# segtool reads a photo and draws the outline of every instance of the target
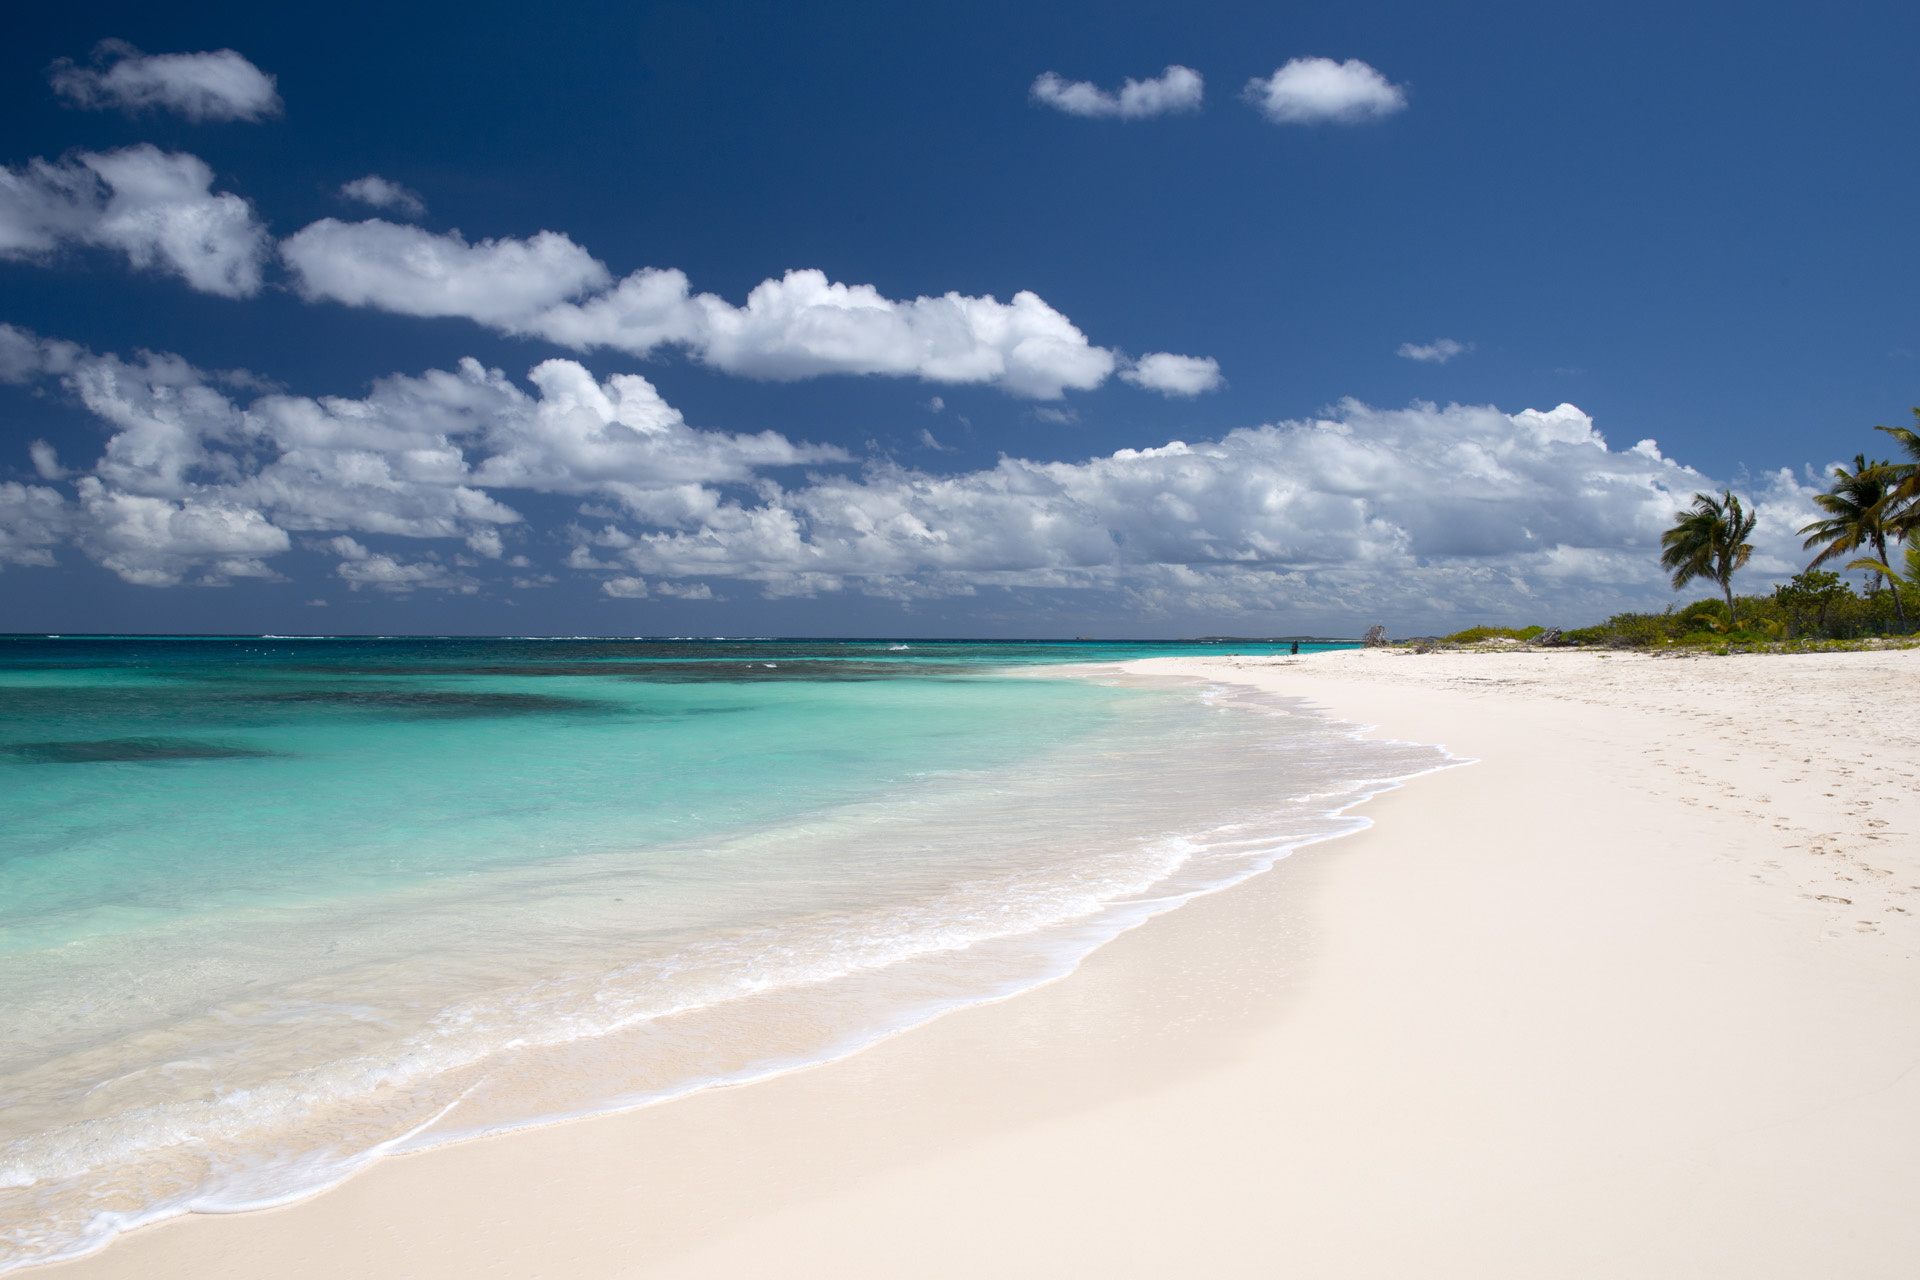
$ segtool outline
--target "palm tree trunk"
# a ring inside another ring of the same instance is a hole
[[[1899,630],[1903,635],[1907,629],[1901,592],[1902,583],[1898,579],[1889,575],[1889,585],[1893,596]],[[1881,564],[1890,564],[1887,554],[1884,534],[1876,532],[1872,539]]]
[[[1729,631],[1736,630],[1738,625],[1735,613],[1734,597],[1731,588],[1731,573],[1721,579],[1721,583],[1729,610]]]

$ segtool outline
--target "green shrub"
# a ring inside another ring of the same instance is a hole
[[[1602,638],[1598,642],[1613,647],[1653,647],[1663,645],[1690,630],[1669,612],[1657,614],[1625,613],[1613,616],[1604,626]]]
[[[1728,623],[1727,605],[1723,601],[1712,599],[1703,599],[1683,607],[1677,615],[1681,623],[1694,629],[1707,630],[1724,630]]]
[[[1523,641],[1530,640],[1544,632],[1546,628],[1536,625],[1520,629],[1481,625],[1466,629],[1443,638],[1443,643],[1456,644],[1474,644],[1497,638]]]
[[[1735,600],[1738,627],[1731,626],[1725,601],[1713,596],[1677,604],[1660,613],[1621,613],[1595,626],[1566,631],[1566,643],[1626,648],[1659,648],[1676,645],[1691,648],[1854,640],[1902,633],[1891,588],[1862,596],[1837,574],[1810,570],[1766,596],[1741,596]],[[1920,619],[1920,592],[1910,588],[1901,600],[1908,604],[1908,620]],[[1522,637],[1525,633],[1485,628],[1476,631]]]

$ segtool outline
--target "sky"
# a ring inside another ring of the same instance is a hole
[[[1573,626],[1675,599],[1657,567],[1657,536],[1695,491],[1734,487],[1762,516],[1743,590],[1760,591],[1805,565],[1797,534],[1831,463],[1878,450],[1920,397],[1918,9],[1897,5],[669,3],[270,7],[65,4],[15,18],[0,68],[0,631],[1129,637],[1446,632],[1479,622]]]

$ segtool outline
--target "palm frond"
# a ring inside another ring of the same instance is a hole
[[[1846,565],[1846,569],[1882,574],[1898,586],[1904,581],[1902,575],[1894,571],[1887,563],[1869,557],[1857,559]]]

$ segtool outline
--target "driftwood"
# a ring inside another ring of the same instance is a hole
[[[1377,624],[1369,628],[1362,643],[1367,647],[1383,647],[1388,643],[1385,625]]]

